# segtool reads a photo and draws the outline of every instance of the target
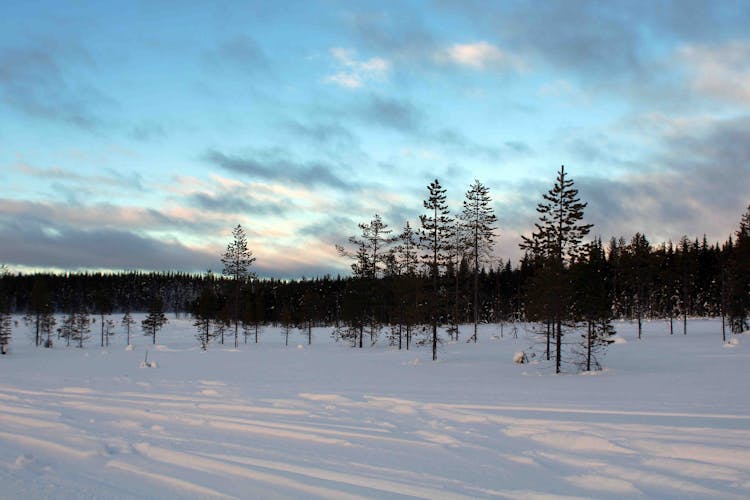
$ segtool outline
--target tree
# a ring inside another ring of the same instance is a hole
[[[253,273],[249,272],[249,266],[256,260],[253,256],[252,251],[248,250],[246,234],[243,228],[238,224],[232,232],[233,240],[228,244],[224,255],[221,260],[224,265],[222,274],[231,278],[234,284],[234,299],[233,318],[235,334],[234,336],[235,348],[238,348],[239,306],[240,292],[245,280],[254,277]]]
[[[142,328],[144,335],[152,337],[152,343],[156,345],[156,337],[157,333],[168,321],[163,311],[163,300],[157,295],[153,295],[149,308],[149,314],[141,323]]]
[[[42,345],[43,325],[49,316],[53,315],[53,310],[48,289],[45,280],[41,277],[37,277],[34,281],[27,312],[24,318],[26,324],[30,326],[33,325],[35,343],[36,347]]]
[[[382,219],[379,214],[375,214],[372,220],[368,223],[357,224],[361,232],[360,236],[350,236],[348,241],[351,247],[347,249],[340,245],[335,245],[339,255],[350,258],[354,261],[351,265],[354,278],[358,279],[370,289],[370,293],[360,298],[366,298],[368,303],[360,313],[364,315],[366,310],[369,314],[370,336],[373,343],[380,329],[376,314],[377,302],[381,295],[380,283],[378,278],[383,276],[388,266],[390,253],[387,249],[398,239],[389,235],[393,232]],[[366,320],[361,319],[362,328]]]
[[[212,321],[215,317],[217,309],[217,298],[213,288],[213,285],[210,274],[200,294],[196,300],[193,307],[193,315],[195,319],[193,324],[197,329],[197,337],[201,345],[202,350],[207,350],[209,342],[212,336],[211,331],[211,325]]]
[[[587,371],[591,371],[593,367],[597,369],[601,369],[600,359],[606,346],[612,342],[610,338],[615,332],[611,322],[612,313],[611,286],[609,278],[608,265],[600,238],[588,245],[585,256],[574,263],[572,270],[573,279],[575,319],[584,321],[586,325],[586,331],[582,339],[582,360],[579,364]]]
[[[452,226],[453,220],[450,216],[446,201],[446,191],[436,179],[428,185],[428,197],[422,204],[429,213],[420,215],[421,229],[419,234],[420,244],[423,250],[422,258],[428,269],[432,284],[432,295],[430,303],[430,318],[432,329],[431,341],[432,347],[432,359],[437,360],[437,347],[439,340],[437,331],[440,320],[440,285],[439,281],[440,269],[448,264],[452,232]]]
[[[353,249],[347,249],[340,245],[335,245],[339,254],[354,260],[351,266],[354,276],[359,277],[373,279],[381,276],[386,267],[388,253],[387,249],[397,239],[390,236],[392,232],[379,214],[375,214],[372,220],[368,223],[357,224],[361,231],[361,236],[350,236],[348,240]]]
[[[84,344],[90,337],[91,328],[90,327],[91,320],[85,305],[80,307],[78,311],[73,316],[73,322],[72,339],[78,341],[78,347],[83,348]]]
[[[12,320],[10,306],[10,294],[6,292],[7,282],[6,278],[8,274],[7,268],[3,264],[0,268],[0,354],[6,354],[12,335]]]
[[[101,340],[101,347],[105,347],[105,315],[111,314],[112,310],[112,301],[107,292],[99,288],[95,294],[94,299],[96,311],[100,316]],[[107,338],[107,346],[108,344],[108,336]]]
[[[481,260],[490,256],[494,244],[495,230],[494,225],[497,220],[492,206],[488,188],[476,179],[466,193],[462,211],[460,215],[460,219],[464,228],[464,244],[471,259],[471,265],[473,269],[473,317],[474,327],[472,340],[477,343],[477,327],[479,320],[479,272]]]
[[[582,224],[583,211],[587,204],[580,201],[577,189],[573,188],[573,180],[566,177],[564,166],[560,167],[554,187],[543,195],[543,202],[539,203],[536,209],[540,217],[535,224],[536,230],[529,237],[522,236],[521,248],[546,264],[545,281],[536,283],[537,287],[546,286],[550,293],[546,294],[547,302],[545,310],[545,314],[554,331],[556,347],[556,357],[555,361],[556,373],[560,373],[562,358],[562,325],[569,313],[568,306],[571,300],[571,289],[567,274],[570,264],[580,257],[584,248],[582,244],[583,239],[590,231],[592,224]]]
[[[126,328],[127,338],[127,345],[130,345],[130,335],[131,327],[136,323],[131,314],[130,311],[126,311],[121,321],[121,325]]]
[[[742,216],[739,228],[736,233],[736,240],[732,250],[729,265],[728,284],[727,315],[732,333],[741,333],[749,328],[748,319],[750,315],[750,204],[746,213]]]
[[[651,296],[651,283],[653,278],[652,265],[652,253],[651,246],[646,236],[637,232],[633,237],[629,245],[625,247],[623,256],[626,283],[629,289],[629,296],[633,303],[632,309],[637,319],[638,331],[637,338],[640,339],[642,335],[642,322],[644,311],[648,310],[648,302]]]

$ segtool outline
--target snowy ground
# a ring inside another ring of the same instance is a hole
[[[435,364],[427,347],[403,352],[382,345],[361,350],[330,342],[330,329],[315,329],[312,347],[297,333],[287,349],[278,330],[266,329],[259,345],[241,345],[239,350],[213,345],[208,352],[199,352],[189,321],[171,319],[154,348],[144,336],[134,336],[134,350],[126,350],[120,335],[103,351],[94,337],[85,348],[34,349],[23,327],[15,334],[10,355],[0,359],[0,496],[4,498],[193,498],[216,497],[255,498],[512,498],[567,497],[750,498],[750,339],[742,337],[737,344],[722,345],[719,322],[695,320],[688,323],[688,335],[669,336],[663,321],[648,323],[642,340],[637,341],[631,324],[617,323],[622,341],[610,347],[605,373],[555,376],[545,364],[517,365],[512,362],[514,353],[530,345],[526,337],[499,339],[496,325],[483,328],[478,344],[445,343]],[[147,347],[157,368],[140,368]]]

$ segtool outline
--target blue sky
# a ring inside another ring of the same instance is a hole
[[[335,247],[378,212],[395,230],[417,220],[429,181],[439,177],[455,211],[475,177],[491,188],[499,223],[496,258],[519,258],[519,235],[532,230],[536,205],[563,163],[589,204],[585,218],[604,239],[644,232],[653,243],[706,234],[710,241],[724,241],[733,230],[750,199],[750,1],[475,2],[449,0],[432,2],[13,2],[4,6],[0,29],[0,261],[15,270],[142,269],[200,271],[220,268],[219,258],[236,224],[245,226],[260,275],[291,277],[347,272],[349,264],[336,256]]]

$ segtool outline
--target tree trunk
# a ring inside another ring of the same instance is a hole
[[[434,362],[437,358],[437,323],[436,319],[433,319],[432,326],[432,358]]]
[[[547,319],[546,326],[546,360],[549,361],[550,359],[550,350],[551,322]]]
[[[561,349],[562,341],[561,343],[562,336],[561,319],[559,318],[557,319],[556,332],[556,373],[560,374],[561,370]]]
[[[591,321],[587,321],[587,356],[586,371],[591,371],[591,359],[592,337],[592,328]]]
[[[685,313],[683,315],[683,334],[686,335],[687,329],[687,311],[685,311]]]

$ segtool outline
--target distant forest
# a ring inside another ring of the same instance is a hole
[[[738,229],[723,244],[710,243],[703,237],[652,245],[645,234],[602,240],[584,241],[592,226],[583,223],[585,204],[578,199],[578,192],[562,167],[555,182],[537,207],[538,221],[521,245],[524,255],[517,267],[509,261],[492,261],[490,257],[497,229],[488,189],[477,181],[467,191],[462,210],[453,215],[448,209],[444,190],[436,179],[429,187],[418,229],[407,225],[395,232],[379,216],[359,225],[358,232],[337,248],[341,257],[351,263],[352,275],[293,280],[257,279],[252,272],[253,258],[242,229],[238,225],[222,259],[225,266],[223,275],[162,272],[4,274],[1,281],[2,312],[34,315],[79,313],[102,314],[151,311],[156,307],[179,315],[192,314],[198,329],[204,328],[206,346],[217,328],[252,337],[260,326],[269,324],[308,329],[324,325],[335,326],[342,337],[361,347],[366,331],[373,343],[384,331],[390,342],[408,346],[415,331],[435,350],[439,342],[438,327],[447,328],[449,334],[458,338],[458,324],[521,321],[537,322],[546,328],[547,352],[560,352],[564,326],[576,324],[588,325],[590,342],[610,335],[609,321],[616,318],[668,318],[673,332],[683,334],[689,316],[722,317],[729,330],[738,333],[747,329],[750,310],[750,209],[740,218]]]

